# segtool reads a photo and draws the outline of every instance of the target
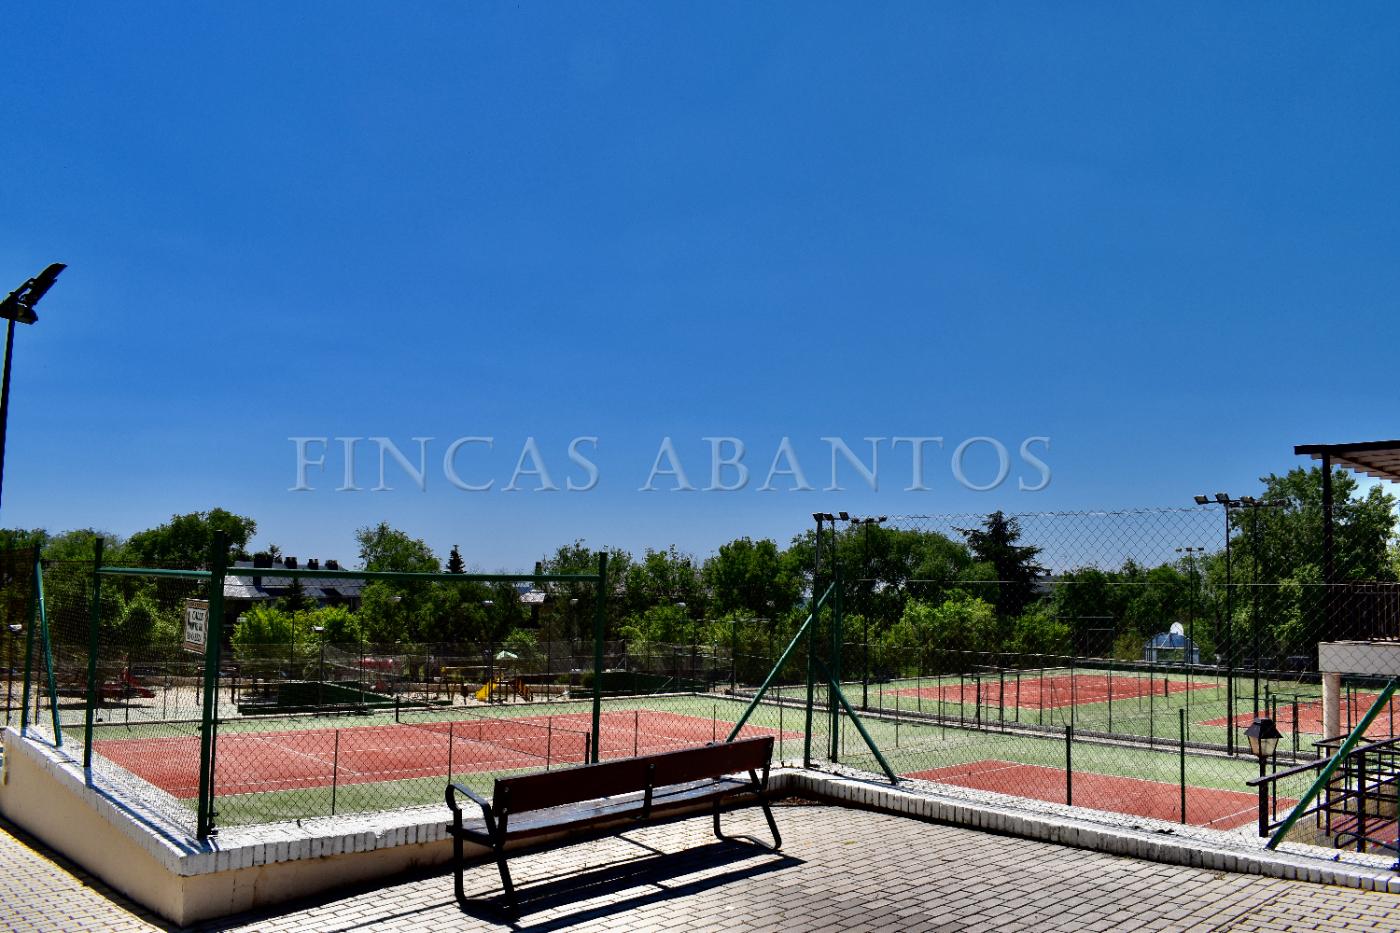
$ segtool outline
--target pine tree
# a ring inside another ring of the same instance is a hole
[[[312,600],[306,595],[304,587],[299,577],[293,577],[285,594],[280,601],[281,608],[290,613],[295,613],[313,608]]]
[[[975,559],[989,565],[995,572],[996,597],[993,601],[999,616],[1004,619],[1019,616],[1035,598],[1036,581],[1047,571],[1035,561],[1041,551],[1040,547],[1018,545],[1022,531],[1017,520],[998,511],[986,517],[980,529],[958,529],[963,533]]]
[[[447,572],[455,574],[460,574],[465,572],[465,565],[459,550],[458,546],[454,544],[449,556],[447,563]]]

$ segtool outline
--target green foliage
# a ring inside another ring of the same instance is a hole
[[[293,577],[284,596],[278,602],[279,609],[293,614],[312,608],[313,602],[306,594],[304,585],[299,577]]]
[[[104,552],[104,564],[119,564],[123,562],[123,542],[121,538],[110,533],[88,528],[71,530],[49,538],[43,548],[43,557],[48,560],[57,561],[92,561],[95,555],[95,542],[98,537],[103,538]]]
[[[710,610],[720,615],[737,613],[760,618],[771,618],[791,611],[801,597],[803,578],[801,568],[794,559],[786,559],[773,540],[743,537],[722,545],[703,565],[702,582],[708,590]]]
[[[993,602],[1000,617],[1007,618],[1019,615],[1035,598],[1035,584],[1046,572],[1035,560],[1041,551],[1038,547],[1018,545],[1021,533],[1018,521],[997,510],[987,517],[979,528],[961,529],[974,558],[991,568],[995,585],[986,596]]]
[[[126,544],[126,552],[131,560],[143,566],[170,568],[206,568],[215,529],[228,534],[233,559],[247,559],[247,546],[257,527],[256,520],[218,508],[207,511],[172,516],[170,522],[133,534]]]
[[[439,560],[423,540],[414,538],[382,521],[379,525],[359,528],[355,533],[362,568],[371,571],[385,571],[434,573],[440,570]]]
[[[34,547],[43,548],[49,539],[48,531],[39,527],[38,529],[0,529],[0,549],[7,550]]]
[[[513,629],[501,642],[501,649],[517,656],[516,666],[523,671],[538,671],[544,668],[544,654],[534,633],[524,629]]]
[[[540,613],[542,636],[546,639],[586,639],[592,637],[595,601],[598,595],[594,583],[556,582],[544,585],[548,600]],[[598,568],[598,555],[580,539],[571,544],[562,546],[539,563],[541,572],[555,574],[595,574]],[[630,553],[611,547],[608,552],[609,589],[615,593],[618,581],[627,581],[632,562]],[[608,637],[615,637],[629,610],[624,600],[609,599],[606,608],[606,632]]]
[[[1039,604],[1032,607],[1014,621],[1009,646],[1010,650],[1026,655],[1064,655],[1071,652],[1071,628],[1063,619],[1056,617],[1048,604]]]
[[[309,655],[313,641],[309,613],[294,614],[273,606],[255,606],[242,613],[235,624],[229,639],[239,659],[276,658]]]
[[[447,572],[455,574],[461,574],[465,572],[465,563],[462,557],[458,546],[454,544],[451,550],[446,567]]]
[[[883,641],[893,649],[915,646],[930,648],[935,656],[923,660],[927,669],[962,665],[966,652],[985,652],[998,648],[998,621],[994,607],[982,598],[958,594],[936,605],[913,599],[906,605],[900,620],[886,632]]]
[[[359,616],[343,606],[320,606],[302,613],[308,631],[317,639],[323,638],[327,644],[338,645],[352,645],[361,642],[362,632]],[[323,628],[321,635],[315,635],[314,630],[317,626]]]
[[[115,636],[126,649],[145,646],[174,647],[181,643],[183,632],[183,620],[178,610],[161,607],[154,597],[150,586],[140,587],[129,599],[118,595],[116,614],[117,619]]]

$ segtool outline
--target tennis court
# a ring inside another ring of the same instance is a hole
[[[1276,720],[1278,727],[1286,733],[1294,732],[1322,736],[1324,732],[1322,702],[1313,698],[1296,702],[1296,723],[1294,709],[1295,703],[1284,697],[1276,697]],[[1348,732],[1366,713],[1379,697],[1379,693],[1354,693],[1345,698],[1340,713],[1340,727],[1342,732]],[[1400,700],[1392,699],[1380,712],[1374,722],[1368,727],[1367,736],[1376,739],[1390,738],[1395,735],[1396,713]],[[1235,715],[1234,722],[1239,729],[1247,728],[1255,719],[1251,711]],[[1213,726],[1226,726],[1230,720],[1224,716],[1204,723]]]
[[[895,695],[934,702],[981,706],[1059,709],[1079,705],[1143,698],[1153,695],[1165,697],[1189,691],[1216,690],[1214,681],[1190,681],[1161,675],[1147,676],[1135,674],[1066,674],[1038,675],[1034,671],[966,678],[959,682],[895,689]]]
[[[909,773],[910,777],[1055,803],[1065,803],[1067,794],[1066,772],[1062,769],[994,759],[985,759],[968,763]],[[1180,785],[1163,782],[1080,771],[1073,775],[1074,804],[1090,808],[1169,821],[1180,821],[1182,817]],[[1228,830],[1253,823],[1257,817],[1257,796],[1250,793],[1194,786],[1186,786],[1186,823]],[[1291,805],[1293,801],[1279,800],[1280,805]]]
[[[592,718],[588,712],[496,717],[449,718],[337,728],[303,728],[230,732],[220,735],[214,776],[220,796],[325,788],[446,776],[540,769],[584,763],[591,741]],[[731,724],[717,718],[641,708],[606,711],[602,716],[601,759],[665,751],[725,738]],[[197,796],[199,787],[197,735],[107,739],[95,742],[94,749],[105,758],[181,800]],[[779,735],[778,730],[746,725],[743,736]]]

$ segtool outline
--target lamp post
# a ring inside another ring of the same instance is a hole
[[[1259,510],[1263,508],[1277,508],[1285,506],[1285,502],[1264,500],[1249,496],[1243,496],[1239,501],[1240,505],[1249,509],[1250,517],[1252,578],[1251,624],[1254,660],[1253,693],[1253,713],[1256,718],[1260,715],[1260,663],[1261,645],[1259,621],[1262,586],[1260,582],[1261,555],[1259,532]]]
[[[67,266],[62,263],[53,263],[36,276],[27,280],[0,302],[0,317],[8,321],[2,376],[0,374],[0,493],[3,489],[4,460],[12,357],[16,323],[33,324],[39,319],[33,308],[53,285],[59,275]]]
[[[874,580],[870,577],[869,549],[870,529],[872,525],[881,525],[887,520],[887,516],[868,517],[856,517],[851,519],[852,525],[863,525],[865,529],[863,536],[863,558],[865,582],[866,584],[863,605],[863,659],[862,690],[862,709],[868,709],[869,663],[869,621]]]
[[[1183,650],[1183,658],[1186,665],[1187,681],[1187,689],[1184,702],[1187,713],[1187,729],[1189,738],[1190,716],[1191,682],[1194,666],[1199,663],[1199,657],[1194,636],[1194,624],[1197,611],[1197,601],[1199,585],[1199,574],[1197,564],[1197,556],[1205,551],[1205,547],[1197,546],[1176,547],[1175,552],[1184,554],[1190,568],[1191,580],[1191,593],[1186,636],[1187,642]]]
[[[11,720],[15,672],[14,665],[14,642],[24,629],[21,623],[10,623],[7,627],[9,634],[7,669],[6,726],[10,726]]]
[[[1240,500],[1232,499],[1227,493],[1217,492],[1213,498],[1200,494],[1193,496],[1195,503],[1199,505],[1218,504],[1222,506],[1225,519],[1226,589],[1225,642],[1227,677],[1227,717],[1228,723],[1226,732],[1227,754],[1235,755],[1234,716],[1234,662],[1232,553],[1230,529],[1230,509],[1242,504]]]
[[[1194,628],[1195,617],[1197,613],[1197,603],[1199,587],[1199,570],[1197,562],[1200,555],[1204,553],[1206,549],[1201,546],[1184,546],[1175,548],[1176,553],[1184,554],[1190,571],[1192,586],[1190,603],[1188,611],[1187,639],[1190,644],[1187,648],[1187,663],[1191,664],[1191,652],[1195,649]]]
[[[1266,775],[1266,761],[1272,757],[1282,736],[1273,720],[1269,718],[1256,718],[1245,732],[1251,752],[1258,760],[1260,779]],[[1262,780],[1259,784],[1259,835],[1263,837],[1268,835],[1268,787]]]
[[[324,657],[325,639],[324,634],[325,630],[324,626],[312,626],[312,632],[319,636],[319,661],[318,684],[318,716],[324,711]]]

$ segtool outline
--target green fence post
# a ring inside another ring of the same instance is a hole
[[[1180,802],[1180,821],[1184,826],[1187,822],[1187,799],[1186,766],[1187,716],[1184,707],[1179,711],[1179,770]]]
[[[37,548],[35,552],[34,576],[38,618],[49,690],[55,747],[62,747],[62,734],[55,671],[53,658],[51,633],[48,625],[45,596],[43,586],[42,565]]]
[[[807,630],[807,646],[806,695],[804,735],[804,768],[811,768],[811,742],[814,713],[815,686],[814,669],[815,634],[817,630],[816,618],[821,606],[817,606],[809,620],[810,626]]]
[[[731,631],[731,696],[737,694],[738,625],[740,620],[736,619],[732,620]]]
[[[94,542],[94,557],[87,672],[87,690],[84,731],[84,748],[83,763],[87,783],[91,785],[91,771],[94,717],[99,694],[96,680],[97,674],[97,656],[99,648],[101,566],[105,540],[98,536]]]
[[[214,531],[209,560],[210,573],[208,595],[208,615],[206,623],[205,667],[203,677],[203,704],[201,720],[200,787],[197,815],[197,837],[202,840],[215,833],[213,804],[215,793],[213,768],[215,753],[214,721],[217,715],[217,692],[218,662],[221,648],[224,580],[226,574],[228,551],[228,536],[222,531]]]
[[[746,708],[733,727],[726,740],[731,742],[736,738],[774,682],[779,676],[782,668],[814,623],[816,610],[807,617],[783,652]],[[811,698],[809,693],[808,712],[808,731],[810,734],[810,720]],[[817,603],[817,611],[825,599],[824,595]],[[780,713],[782,700],[781,691],[779,695]],[[809,672],[812,667],[809,660]]]
[[[36,598],[31,590],[28,609],[28,624],[26,628],[26,638],[20,731],[21,736],[27,736],[31,694],[34,642],[36,625],[38,616]],[[37,548],[35,552],[37,558]]]
[[[596,764],[600,759],[601,733],[600,729],[603,670],[604,664],[604,641],[606,618],[607,574],[607,552],[599,553],[594,626],[594,669],[592,727],[593,740],[590,759]]]
[[[833,683],[840,685],[843,668],[844,637],[843,626],[843,586],[834,531],[833,530],[832,561],[833,582],[836,587],[834,595],[832,615],[832,636],[831,679]],[[834,696],[829,699],[830,723],[830,760],[835,764],[839,759],[841,722],[840,717],[840,708]]]

